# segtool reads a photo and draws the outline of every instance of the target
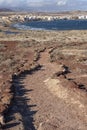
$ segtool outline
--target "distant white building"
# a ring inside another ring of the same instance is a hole
[[[80,19],[87,19],[87,16],[83,15],[77,17]]]
[[[53,20],[53,17],[49,17],[47,18],[48,20],[49,21]]]

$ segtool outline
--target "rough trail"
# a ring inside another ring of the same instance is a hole
[[[14,84],[16,84],[15,95],[14,103],[7,116],[7,121],[6,125],[3,129],[10,130],[87,130],[87,114],[85,110],[87,106],[83,106],[85,105],[80,102],[84,100],[84,96],[80,98],[76,94],[78,93],[68,91],[68,89],[63,86],[61,82],[61,78],[57,79],[52,79],[53,74],[61,70],[61,65],[59,65],[55,63],[51,63],[49,60],[49,55],[48,50],[42,53],[41,54],[38,63],[42,66],[38,68],[35,71],[22,73],[19,77],[14,78]],[[65,82],[66,84],[66,79]]]

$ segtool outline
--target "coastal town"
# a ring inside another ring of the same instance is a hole
[[[77,20],[75,19],[79,20],[77,19],[82,20],[80,19],[86,20],[87,18],[87,14],[65,14],[67,15],[63,14],[58,14],[60,13],[56,14],[46,14],[38,13],[34,14],[32,13],[28,13],[26,14],[13,14],[5,16],[0,16],[0,23],[7,23],[8,24],[12,22],[12,23],[15,22],[22,22],[37,21],[41,21],[39,20],[46,21],[59,20],[63,19],[64,20]]]

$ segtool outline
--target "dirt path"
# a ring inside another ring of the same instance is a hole
[[[4,129],[9,130],[87,130],[87,113],[86,109],[87,107],[83,101],[85,97],[74,91],[68,90],[67,87],[63,86],[61,82],[62,82],[61,78],[57,79],[53,79],[51,78],[54,73],[60,71],[61,69],[61,65],[57,65],[56,63],[51,63],[50,64],[48,51],[44,51],[46,52],[41,53],[41,56],[39,61],[38,61],[41,66],[42,67],[37,68],[37,70],[30,72],[26,72],[22,74],[18,77],[14,79],[14,83],[16,84],[16,89],[14,103],[12,108],[7,116],[7,123]],[[66,79],[65,81],[64,80],[66,86]]]

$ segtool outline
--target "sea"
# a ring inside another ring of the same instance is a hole
[[[28,30],[87,30],[87,20],[54,20],[52,21],[32,21],[20,23],[13,24],[12,27],[19,29]]]

